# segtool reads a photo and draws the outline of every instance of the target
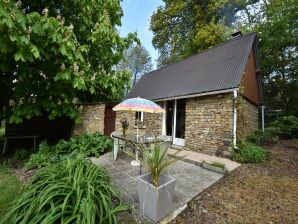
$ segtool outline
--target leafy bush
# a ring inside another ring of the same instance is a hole
[[[111,139],[110,139],[98,132],[90,134],[83,134],[79,136],[72,138],[68,141],[61,140],[55,146],[55,150],[58,154],[65,153],[70,153],[74,151],[85,154],[87,156],[98,156],[112,149],[112,143]]]
[[[298,118],[297,118],[293,116],[286,116],[279,118],[271,124],[277,129],[277,134],[282,138],[291,138],[298,137]]]
[[[276,128],[272,127],[269,127],[264,129],[264,132],[263,132],[259,130],[249,133],[246,137],[245,140],[256,145],[261,145],[265,143],[272,142],[277,142],[279,138],[278,137],[277,133]]]
[[[127,206],[122,205],[119,191],[112,183],[105,170],[82,158],[67,159],[57,164],[44,167],[40,169],[23,194],[14,202],[0,222],[2,224],[8,223],[12,224],[59,223],[79,223],[83,224],[106,223],[117,223],[116,214],[121,211],[126,210]]]
[[[16,160],[24,160],[28,159],[31,153],[30,149],[23,148],[19,148],[18,150],[17,148],[13,157]]]
[[[261,131],[257,130],[259,131],[254,131],[249,133],[246,137],[245,140],[249,142],[254,144],[259,145],[261,144],[261,138],[262,136]]]
[[[41,167],[46,166],[50,164],[59,162],[67,157],[72,156],[79,154],[83,154],[85,156],[98,156],[106,152],[111,150],[112,146],[112,142],[110,139],[99,133],[92,134],[85,134],[75,137],[71,138],[69,141],[61,140],[56,144],[52,146],[48,145],[45,141],[40,143],[38,152],[31,155],[29,160],[26,164],[27,168]]]
[[[1,141],[4,137],[5,133],[5,128],[1,128],[0,126],[0,139]],[[1,121],[0,123],[1,125]]]
[[[233,154],[232,155],[233,159],[239,162],[244,163],[260,163],[264,161],[266,156],[266,151],[262,148],[250,142],[245,141],[241,141],[237,144],[238,148],[234,148]]]
[[[263,143],[270,142],[274,142],[274,143],[278,142],[279,138],[278,136],[277,129],[273,127],[269,127],[264,129],[264,133],[262,133],[262,141]]]

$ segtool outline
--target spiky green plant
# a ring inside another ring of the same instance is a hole
[[[120,193],[117,188],[111,183],[110,178],[104,169],[96,166],[81,158],[68,159],[58,164],[41,168],[26,190],[13,204],[4,217],[0,221],[1,224],[33,224],[42,223],[46,224],[57,223],[78,223],[83,224],[106,223],[117,223],[116,214],[128,208],[121,203]]]
[[[141,143],[135,144],[135,146],[140,153],[141,153],[141,157],[139,159],[141,163],[145,165],[148,169],[152,178],[153,183],[155,187],[158,187],[158,184],[160,175],[165,169],[178,160],[182,159],[184,157],[178,156],[178,155],[180,151],[176,150],[171,156],[168,156],[168,151],[171,144],[170,142],[164,142],[160,143],[154,143],[149,146]]]

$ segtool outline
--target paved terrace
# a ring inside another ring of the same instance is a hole
[[[169,167],[166,173],[176,178],[176,186],[174,200],[172,210],[174,212],[161,222],[165,222],[173,217],[186,207],[186,205],[191,199],[223,177],[223,175],[205,169],[195,164],[184,161],[178,161]],[[131,166],[130,162],[132,159],[123,153],[119,156],[117,161],[112,160],[112,153],[110,152],[98,158],[91,158],[91,160],[94,164],[104,166],[115,182],[120,188],[124,194],[126,203],[131,204],[137,210],[138,206],[138,202],[136,188],[136,181],[135,177],[139,175],[139,167],[135,167]],[[147,220],[144,220],[141,214],[139,214],[139,219],[143,219],[142,223],[151,223]]]

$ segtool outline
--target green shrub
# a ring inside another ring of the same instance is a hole
[[[269,127],[264,129],[264,133],[262,133],[262,142],[265,143],[270,142],[274,142],[274,143],[278,142],[279,139],[278,135],[277,130],[275,127]]]
[[[110,178],[104,169],[95,165],[88,161],[82,158],[77,158],[73,159],[67,159],[57,164],[44,167],[40,169],[24,192],[13,204],[0,222],[2,224],[10,223],[11,224],[28,224],[45,223],[49,224],[56,223],[78,223],[83,224],[106,223],[117,223],[116,214],[121,211],[126,210],[127,206],[122,205],[121,196],[117,188],[112,183]]]
[[[19,148],[18,150],[17,148],[13,157],[13,159],[18,160],[25,160],[29,158],[31,153],[30,149],[23,148]]]
[[[266,156],[266,151],[262,148],[250,142],[245,141],[241,141],[237,144],[237,148],[234,148],[233,154],[232,155],[233,159],[239,162],[244,163],[260,163],[264,161]]]
[[[248,142],[252,143],[256,145],[261,145],[265,143],[276,142],[274,143],[278,142],[278,136],[276,128],[272,127],[269,127],[264,129],[264,132],[263,132],[260,130],[255,131],[248,134],[245,139]]]
[[[297,118],[293,116],[286,116],[279,118],[271,124],[277,129],[277,134],[282,138],[291,138],[298,137],[298,118]]]
[[[26,164],[26,168],[35,168],[35,167],[39,168],[53,163],[57,163],[67,157],[72,156],[79,154],[82,154],[86,156],[98,156],[112,149],[112,142],[110,139],[99,133],[92,134],[85,134],[75,137],[71,138],[69,141],[61,140],[56,144],[51,146],[44,141],[40,143],[38,152],[31,155],[29,160]]]
[[[58,154],[69,153],[73,152],[74,151],[85,154],[87,156],[98,156],[112,149],[112,143],[111,139],[108,138],[100,133],[96,132],[97,133],[87,134],[83,134],[79,136],[72,138],[68,141],[61,140],[55,146],[55,150]]]
[[[0,126],[0,139],[1,141],[4,137],[5,133],[5,128],[1,128]],[[0,123],[1,125],[1,121]]]
[[[250,132],[246,137],[245,140],[248,142],[258,145],[262,144],[261,143],[262,134],[261,131],[257,130],[257,131]]]
[[[60,156],[54,152],[53,147],[49,146],[46,141],[42,141],[39,145],[39,149],[37,153],[31,155],[28,161],[25,166],[27,168],[40,168],[43,166],[52,165],[50,164],[56,163],[60,161]]]

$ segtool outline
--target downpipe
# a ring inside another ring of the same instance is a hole
[[[238,93],[236,88],[233,92],[233,147],[236,149],[238,149],[236,144],[237,140],[236,132],[237,130],[237,111],[236,104],[237,106],[237,101]]]

